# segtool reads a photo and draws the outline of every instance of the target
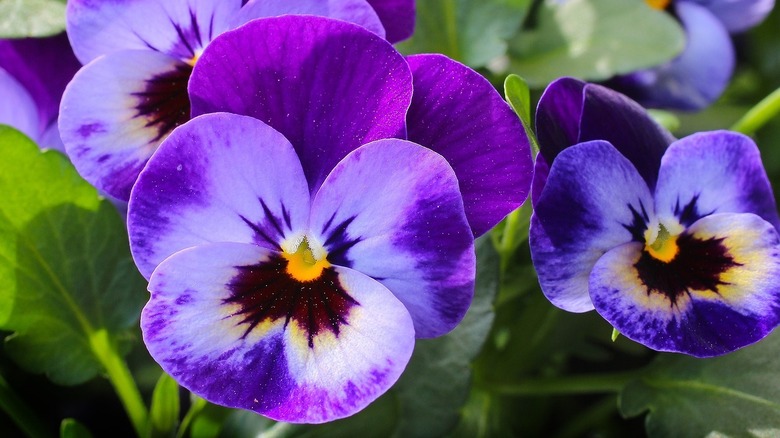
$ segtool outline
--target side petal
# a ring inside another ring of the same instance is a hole
[[[167,54],[181,60],[187,60],[196,57],[213,38],[228,28],[233,16],[243,4],[243,0],[186,0],[182,1],[152,0],[116,1],[70,0],[67,5],[66,14],[67,31],[76,55],[82,63],[86,64],[101,55],[123,50],[151,50]]]
[[[185,87],[192,68],[187,64],[163,54],[149,51],[123,51],[102,57],[82,68],[67,87],[62,100],[59,126],[62,140],[71,159],[82,177],[100,189],[121,200],[128,200],[131,188],[144,164],[171,130],[189,119],[189,102]]]
[[[570,312],[584,312],[594,309],[588,293],[588,277],[597,260],[607,251],[619,245],[642,238],[647,223],[653,215],[652,197],[647,185],[630,162],[607,142],[593,141],[573,146],[561,152],[552,164],[547,182],[535,207],[531,222],[529,238],[532,259],[544,294],[555,305]]]
[[[374,34],[354,24],[314,16],[284,16],[253,21],[233,31],[227,32],[210,44],[196,65],[189,86],[193,115],[222,111],[252,116],[265,122],[283,134],[293,144],[300,158],[313,194],[333,167],[347,154],[361,145],[373,140],[392,137],[405,138],[405,117],[412,93],[411,73],[403,57],[388,43]]]
[[[141,325],[148,350],[158,363],[184,387],[214,403],[251,410],[278,421],[316,423],[330,421],[354,414],[390,388],[406,366],[414,346],[414,333],[408,312],[385,287],[364,275],[346,268],[330,268],[329,275],[339,294],[350,298],[349,306],[332,308],[339,297],[319,286],[294,289],[280,288],[273,283],[256,282],[255,273],[275,262],[273,253],[254,245],[219,243],[195,247],[173,255],[159,266],[150,280],[151,299],[142,312]],[[308,342],[304,333],[319,317],[326,328],[315,334],[312,342]],[[316,312],[323,307],[336,309],[338,322]],[[276,272],[276,280],[285,283],[284,273]],[[283,314],[274,307],[285,307],[287,313]]]
[[[0,68],[0,95],[2,95],[2,100],[0,100],[0,124],[8,125],[20,131],[36,142],[40,141],[41,131],[38,109],[32,97],[20,83],[6,71]]]
[[[723,93],[731,78],[735,64],[735,52],[729,35],[721,22],[706,8],[690,2],[676,2],[675,8],[685,30],[687,38],[686,47],[678,57],[663,65],[654,68],[633,73],[619,78],[609,85],[625,93],[647,107],[666,108],[684,110],[700,110],[710,105]]]
[[[386,38],[389,42],[394,43],[407,39],[413,34],[415,25],[415,15],[416,13],[414,0],[367,0],[377,13],[386,31]]]
[[[332,18],[358,24],[385,39],[385,30],[376,12],[366,0],[250,0],[240,11],[234,19],[236,26],[247,23],[253,19],[264,17],[271,17],[290,14],[301,15],[312,15]]]
[[[618,247],[607,253],[596,264],[590,278],[591,296],[598,312],[625,336],[656,350],[678,352],[700,357],[708,357],[727,353],[760,340],[780,323],[780,238],[772,225],[752,214],[718,214],[702,218],[685,232],[690,245],[706,246],[705,250],[692,248],[687,255],[682,241],[677,259],[666,265],[657,266],[648,272],[643,256],[641,243],[632,243]]]
[[[412,71],[415,92],[407,116],[408,139],[436,151],[446,159],[454,170],[458,179],[466,210],[466,214],[475,236],[483,234],[494,226],[509,213],[520,206],[529,193],[533,169],[529,143],[519,119],[486,79],[471,69],[442,55],[415,55],[407,58]]]
[[[757,25],[764,20],[774,7],[775,0],[688,0],[699,4],[707,9],[719,19],[730,33],[743,32]]]
[[[754,213],[780,230],[780,223],[771,186],[761,161],[759,150],[751,138],[738,133],[725,131],[696,133],[673,143],[665,155],[662,162],[655,197],[658,216],[676,216],[678,221],[688,226],[703,216],[715,213]]]
[[[148,278],[156,266],[173,253],[186,248],[210,242],[230,242],[251,243],[276,250],[285,237],[306,227],[310,200],[299,160],[288,141],[279,133],[256,119],[230,114],[213,114],[194,119],[173,132],[146,166],[133,190],[128,209],[128,229],[132,254],[141,273]]]
[[[467,223],[457,181],[451,168],[441,156],[421,146],[402,140],[380,140],[357,149],[338,164],[325,181],[313,200],[310,226],[328,252],[328,260],[335,265],[353,268],[381,282],[407,307],[413,319],[417,337],[434,337],[450,331],[460,322],[469,306],[473,295],[475,272],[475,256],[472,233]]]

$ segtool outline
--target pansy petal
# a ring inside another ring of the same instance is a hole
[[[533,261],[543,292],[553,304],[567,311],[584,312],[594,309],[588,293],[588,277],[597,260],[609,249],[629,241],[642,239],[646,223],[653,213],[652,197],[646,184],[632,164],[609,143],[601,141],[593,141],[573,146],[561,152],[552,164],[547,182],[535,207],[531,222],[529,241]]]
[[[441,156],[421,146],[402,140],[389,139],[374,142],[357,149],[340,162],[327,178],[313,201],[310,227],[328,252],[328,260],[335,265],[351,267],[378,280],[395,294],[411,313],[417,337],[434,337],[452,330],[463,317],[471,301],[474,287],[475,257],[472,234],[466,219],[457,181],[451,168]]]
[[[354,24],[312,16],[286,16],[257,20],[222,35],[210,44],[196,65],[189,86],[193,115],[221,111],[249,115],[264,121],[285,135],[295,147],[300,157],[312,192],[316,190],[333,167],[347,154],[359,146],[373,140],[391,137],[405,138],[405,116],[412,95],[411,74],[405,60],[390,44],[374,34]]]
[[[611,250],[598,261],[590,277],[591,296],[599,313],[627,337],[657,350],[679,352],[701,357],[720,355],[753,343],[767,335],[780,321],[780,238],[772,225],[753,214],[716,214],[697,221],[678,239],[679,251],[675,259],[668,263],[659,262],[643,251],[642,243],[630,243]]]
[[[716,16],[724,25],[728,31],[732,33],[741,32],[755,26],[765,19],[767,15],[771,12],[775,4],[775,0],[687,0],[697,3],[706,8]]]
[[[305,227],[308,217],[310,200],[299,160],[288,141],[279,133],[256,119],[230,114],[212,114],[197,118],[175,130],[163,144],[141,174],[131,197],[128,215],[128,228],[132,253],[139,270],[147,278],[158,264],[172,254],[182,249],[210,242],[232,242],[251,243],[277,250],[284,237]]]
[[[735,53],[729,34],[717,18],[704,7],[688,2],[677,2],[675,8],[686,30],[687,42],[684,51],[675,59],[663,65],[654,68],[633,73],[619,78],[610,85],[627,94],[645,106],[686,110],[700,110],[714,102],[722,93],[730,81],[735,65]]]
[[[285,260],[272,251],[252,245],[232,243],[218,243],[200,246],[179,252],[162,263],[152,276],[149,287],[152,295],[142,314],[141,325],[148,350],[163,369],[189,390],[214,403],[251,410],[279,421],[317,423],[334,420],[353,414],[381,395],[396,381],[410,358],[414,343],[414,333],[408,312],[384,286],[360,273],[346,268],[327,268],[327,282],[293,283],[278,263]]]
[[[573,78],[565,77],[556,80],[549,84],[540,98],[535,115],[535,130],[539,143],[540,153],[548,163],[553,161],[562,150],[579,142],[580,121],[582,117],[583,97],[585,83]]]
[[[413,34],[415,25],[415,4],[414,0],[367,0],[377,13],[386,31],[386,39],[392,43],[398,42],[407,39]]]
[[[239,12],[234,19],[235,24],[244,24],[256,18],[265,17],[271,17],[289,14],[304,15],[313,15],[337,19],[358,24],[385,39],[385,30],[376,12],[366,0],[250,0]]]
[[[656,209],[659,216],[675,217],[684,225],[690,225],[701,217],[712,213],[755,213],[780,230],[780,223],[770,183],[763,167],[758,149],[752,139],[739,133],[723,131],[693,134],[672,144],[663,159],[659,174],[659,180],[655,195]]]
[[[153,50],[167,54],[181,60],[192,59],[216,36],[228,28],[233,16],[243,4],[243,0],[188,0],[180,1],[158,0],[110,1],[80,0],[69,0],[66,12],[68,34],[77,57],[85,64],[101,55],[123,50]]]
[[[450,163],[458,178],[468,219],[474,233],[477,237],[489,230],[508,214],[522,204],[529,192],[533,166],[528,139],[517,116],[485,78],[469,68],[442,55],[415,55],[408,58],[414,81],[414,93],[407,117],[408,139],[438,152]]]
[[[62,34],[46,38],[33,38],[0,40],[0,68],[4,69],[21,83],[32,97],[38,108],[41,131],[46,130],[56,120],[63,91],[68,83],[81,66],[73,53],[66,35]]]
[[[20,83],[6,71],[0,68],[0,95],[2,95],[2,100],[0,100],[0,124],[8,125],[20,131],[32,139],[37,142],[41,134],[38,109],[32,97]]]
[[[125,51],[103,56],[81,69],[67,88],[63,96],[59,125],[62,138],[71,159],[82,176],[96,187],[121,200],[129,199],[130,190],[144,164],[173,128],[189,119],[189,103],[186,91],[187,79],[192,69],[189,65],[163,54],[149,51]]]

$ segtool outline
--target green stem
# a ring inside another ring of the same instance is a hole
[[[104,368],[111,383],[118,395],[138,436],[143,437],[148,435],[147,425],[148,419],[148,411],[133,377],[119,351],[115,341],[110,336],[106,330],[99,330],[90,335],[90,343],[93,351]]]
[[[187,430],[190,426],[192,422],[199,413],[205,408],[207,404],[206,400],[199,397],[193,397],[193,399],[190,407],[182,421],[176,434],[176,438],[183,438]]]
[[[602,393],[616,393],[622,390],[626,384],[640,376],[644,370],[643,369],[626,372],[588,375],[570,376],[552,378],[532,379],[518,384],[497,386],[493,389],[495,393],[503,395],[524,396],[558,395],[577,394]]]
[[[4,378],[0,375],[0,407],[28,437],[35,438],[44,438],[52,435],[43,428],[44,423],[39,419],[31,408],[12,391]]]
[[[749,135],[754,133],[779,113],[780,113],[780,88],[779,88],[767,96],[752,108],[739,120],[730,129],[736,131]]]

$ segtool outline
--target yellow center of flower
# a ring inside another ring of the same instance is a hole
[[[307,282],[312,281],[320,277],[324,269],[331,266],[326,257],[316,258],[305,236],[294,253],[283,252],[283,256],[288,262],[286,269],[287,273],[293,278],[301,282]]]
[[[645,250],[654,258],[663,262],[667,263],[673,260],[679,251],[679,247],[677,243],[678,234],[673,234],[662,224],[658,224],[657,232],[650,227],[645,232]]]
[[[671,1],[672,0],[645,0],[647,4],[653,8],[660,10],[663,10],[667,8]]]

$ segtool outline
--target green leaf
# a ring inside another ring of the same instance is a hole
[[[505,54],[507,47],[507,41],[517,30],[532,0],[427,0],[416,3],[416,25],[414,35],[410,40],[400,43],[397,48],[405,53],[441,53],[473,67],[482,67],[492,60]]]
[[[529,86],[523,78],[515,74],[511,74],[505,79],[504,86],[505,97],[508,102],[520,119],[527,137],[530,142],[534,153],[538,152],[539,148],[538,143],[533,130],[533,126],[531,116],[531,102]]]
[[[170,436],[178,423],[180,410],[179,389],[178,385],[175,380],[166,373],[162,373],[153,391],[150,415],[152,430],[155,436]]]
[[[41,37],[55,35],[65,30],[65,1],[61,0],[0,0],[0,38],[10,38]]]
[[[61,421],[60,432],[60,438],[92,438],[92,435],[88,429],[83,425],[76,420],[72,418],[68,418]]]
[[[133,265],[129,252],[124,223],[111,204],[98,196],[94,188],[81,179],[67,159],[55,151],[40,152],[35,144],[19,132],[0,125],[0,153],[3,157],[0,167],[0,330],[16,332],[6,339],[6,352],[29,372],[46,372],[52,380],[61,384],[76,384],[91,378],[105,365],[106,346],[115,346],[122,332],[136,323],[143,303],[149,295],[144,290],[144,282]]]
[[[708,359],[700,359],[679,355],[662,355],[642,377],[628,384],[620,395],[620,408],[623,414],[630,417],[649,411],[646,423],[648,435],[656,437],[679,436],[780,436],[780,430],[780,348],[780,333],[776,332],[754,345],[724,356]]]
[[[685,40],[683,30],[670,14],[650,8],[644,0],[569,0],[564,2],[547,0],[543,4],[529,26],[512,40],[509,48],[512,71],[522,75],[532,87],[541,87],[561,76],[575,76],[589,80],[603,80],[613,76],[660,64],[674,57],[683,49]]]

